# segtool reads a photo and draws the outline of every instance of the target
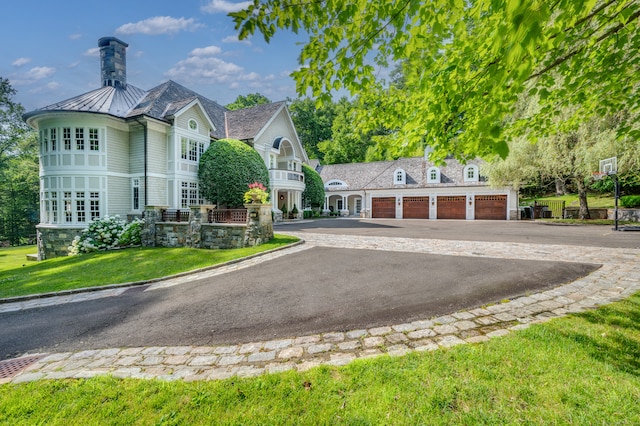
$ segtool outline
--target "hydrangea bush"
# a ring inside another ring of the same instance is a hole
[[[100,250],[107,250],[125,246],[136,245],[141,245],[141,233],[144,221],[141,219],[137,219],[132,222],[128,223],[117,216],[108,216],[90,222],[88,228],[84,229],[80,235],[75,237],[69,249],[69,255],[75,255]]]

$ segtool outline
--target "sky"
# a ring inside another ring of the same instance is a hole
[[[275,101],[298,97],[295,90],[295,81],[288,75],[298,67],[299,43],[304,42],[306,37],[284,31],[279,33],[267,44],[260,34],[239,42],[231,18],[226,15],[246,4],[237,0],[184,0],[180,1],[154,0],[26,0],[5,2],[0,17],[0,77],[8,78],[17,93],[13,99],[30,111],[100,88],[100,59],[97,45],[99,37],[114,36],[127,43],[127,83],[148,90],[168,80],[173,80],[223,105],[233,102],[238,96],[258,92]]]

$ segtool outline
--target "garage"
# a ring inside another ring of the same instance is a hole
[[[483,195],[481,196],[475,196],[475,219],[482,220],[507,220],[507,195]]]
[[[429,219],[429,197],[403,197],[403,218],[410,219]]]
[[[379,197],[377,198],[372,198],[372,218],[396,218],[395,197]]]
[[[437,219],[466,219],[466,196],[437,196]]]

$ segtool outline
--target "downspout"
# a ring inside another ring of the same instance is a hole
[[[143,139],[143,146],[144,168],[144,206],[146,210],[148,203],[148,128],[145,122],[140,122],[138,118],[134,120],[144,128]]]

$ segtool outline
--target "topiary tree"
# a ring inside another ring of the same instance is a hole
[[[305,184],[305,189],[302,195],[305,205],[309,205],[313,208],[318,208],[324,206],[325,196],[324,184],[319,174],[311,167],[305,164],[302,165],[302,170],[304,174]]]
[[[218,205],[233,208],[241,207],[243,203],[243,195],[249,189],[248,185],[254,182],[259,182],[269,189],[269,173],[261,157],[255,150],[239,140],[231,139],[212,141],[209,147],[201,157],[199,164],[198,176],[202,195],[208,200]]]

